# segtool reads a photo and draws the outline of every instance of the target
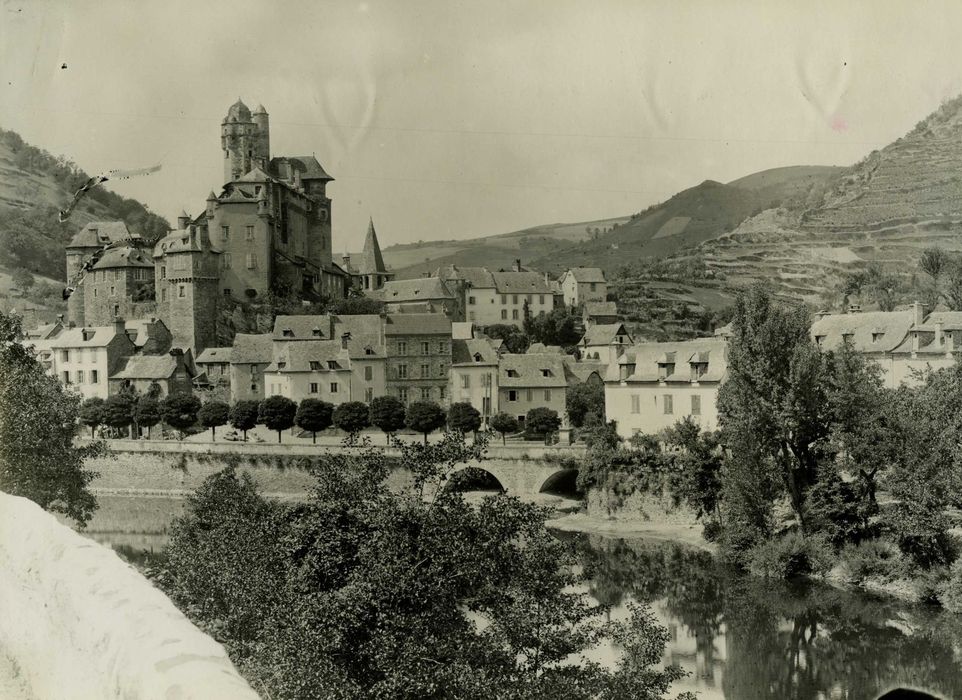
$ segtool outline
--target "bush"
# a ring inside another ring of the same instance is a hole
[[[201,402],[197,397],[191,394],[173,394],[168,396],[160,402],[160,411],[164,422],[173,428],[183,432],[195,425]]]
[[[332,417],[334,426],[342,430],[351,435],[355,435],[369,426],[369,407],[362,402],[356,401],[342,403],[336,407]]]
[[[909,564],[897,546],[893,543],[883,540],[875,539],[845,546],[839,556],[842,569],[845,580],[854,584],[858,584],[868,578],[880,578],[884,580],[892,580],[906,574]]]
[[[955,545],[947,531],[949,524],[943,512],[936,506],[929,506],[923,503],[904,501],[892,506],[885,514],[886,524],[891,530],[902,552],[911,558],[914,563],[923,568],[946,566],[955,561],[957,555]]]
[[[719,521],[712,519],[704,522],[702,530],[703,538],[708,542],[714,542],[718,541],[722,533],[722,526]]]
[[[404,423],[411,429],[424,435],[424,444],[427,444],[427,435],[435,430],[443,428],[447,420],[447,416],[441,407],[435,403],[428,401],[421,401],[410,404],[407,409]]]
[[[383,431],[386,435],[392,435],[405,426],[405,405],[397,398],[393,396],[378,396],[372,400],[369,412],[369,422]]]
[[[797,532],[791,532],[781,537],[764,542],[754,547],[749,554],[749,569],[751,573],[765,578],[782,579],[811,575],[822,575],[831,568],[833,561],[832,548],[824,538],[816,536],[805,536]]]

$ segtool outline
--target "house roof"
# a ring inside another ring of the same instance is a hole
[[[843,336],[848,336],[853,348],[860,352],[890,352],[902,344],[914,324],[915,314],[913,310],[884,312],[880,311],[826,315],[812,323],[810,332],[813,339],[821,338],[818,346],[824,350],[835,350],[843,343]]]
[[[382,340],[381,327],[384,321],[380,315],[343,315],[334,317],[334,340],[340,341],[343,334],[350,334],[348,341],[348,350],[351,358],[365,356],[384,357],[385,351]]]
[[[25,337],[29,339],[46,340],[55,337],[63,330],[62,324],[58,322],[54,323],[48,324],[42,324],[35,328],[25,332]]]
[[[156,338],[165,333],[169,336],[169,332],[165,324],[160,320],[155,320],[137,319],[125,321],[125,330],[132,341],[136,347],[141,348],[152,338]]]
[[[65,329],[61,334],[51,340],[50,348],[106,347],[117,335],[114,325],[110,326],[89,326]],[[86,331],[87,339],[83,339]]]
[[[402,335],[444,335],[450,338],[451,332],[451,321],[446,315],[438,313],[394,313],[387,316],[385,327],[385,335],[395,336]]]
[[[600,316],[616,316],[618,315],[616,302],[610,301],[590,301],[584,303],[584,314],[589,317]]]
[[[157,258],[161,257],[165,254],[183,252],[202,252],[201,241],[201,231],[196,231],[192,234],[189,229],[179,229],[170,232],[156,243],[153,249],[153,257]],[[211,245],[208,250],[210,252],[219,254],[221,251]]]
[[[231,364],[269,364],[273,358],[273,337],[269,334],[235,334],[231,355]]]
[[[342,349],[340,341],[334,340],[311,340],[299,343],[284,343],[276,346],[272,361],[264,371],[285,373],[350,370],[350,361],[347,350]],[[312,368],[311,362],[320,364],[317,368]]]
[[[221,347],[219,348],[207,348],[200,353],[195,361],[196,364],[225,363],[230,363],[233,348],[229,347]]]
[[[235,180],[235,182],[242,182],[259,183],[271,181],[274,179],[258,167],[254,166],[251,170]],[[248,193],[242,193],[246,196]]]
[[[279,167],[282,163],[286,163],[290,165],[292,170],[292,177],[295,172],[299,174],[302,180],[315,179],[327,181],[332,181],[335,179],[328,174],[317,160],[315,156],[288,156],[272,158],[270,162],[270,170],[274,173],[280,173]]]
[[[598,346],[614,344],[618,335],[626,336],[628,343],[634,342],[622,323],[614,323],[612,324],[597,324],[587,328],[584,336],[578,345],[587,346]]]
[[[452,339],[467,340],[474,338],[474,322],[468,321],[460,322],[452,322]]]
[[[565,274],[570,275],[579,283],[602,283],[606,282],[603,271],[599,268],[595,267],[576,267],[568,269]]]
[[[702,338],[687,341],[652,343],[639,343],[628,349],[618,360],[618,365],[635,365],[634,371],[626,380],[649,382],[660,380],[665,365],[674,365],[674,372],[664,379],[669,382],[691,382],[690,362],[703,363],[707,361],[707,372],[698,379],[703,382],[720,382],[727,376],[727,356],[728,344],[725,339],[715,338]],[[617,380],[619,369],[613,364],[608,370],[607,380]]]
[[[332,339],[332,318],[328,313],[319,315],[292,315],[276,316],[272,335],[275,340],[305,340]]]
[[[497,365],[499,361],[498,346],[489,339],[485,338],[480,339],[456,340],[452,341],[452,365]]]
[[[524,272],[506,271],[491,273],[498,292],[511,294],[518,293],[551,293],[551,289],[542,274],[535,272]]]
[[[148,267],[153,269],[154,263],[145,251],[129,246],[114,248],[106,251],[92,268],[97,270],[104,269],[129,267],[144,268]]]
[[[588,380],[592,374],[596,374],[599,380],[603,380],[607,371],[607,366],[604,362],[582,360],[577,362],[575,358],[569,355],[564,355],[565,366],[569,373],[569,384],[574,383],[582,383]]]
[[[942,330],[962,330],[962,311],[937,311],[931,313],[925,320],[925,325],[935,328],[938,324],[942,324]]]
[[[553,345],[546,345],[540,342],[535,342],[529,346],[526,352],[529,354],[536,354],[545,353],[560,354],[564,352],[561,346]]]
[[[123,221],[97,221],[89,223],[72,238],[66,247],[99,247],[111,243],[132,238],[140,238],[140,234],[131,234]]]
[[[499,366],[499,386],[506,388],[541,388],[564,387],[568,385],[563,355],[548,353],[539,354],[503,354]],[[548,376],[544,376],[544,371],[548,371]]]
[[[473,288],[495,288],[496,285],[493,274],[484,267],[463,267],[455,265],[449,265],[438,269],[436,276],[444,280],[459,280],[464,282],[469,286]]]
[[[246,122],[251,122],[251,112],[239,97],[236,102],[229,107],[228,112],[224,120],[224,124],[229,121]]]
[[[386,282],[381,290],[381,299],[388,303],[421,302],[436,300],[453,300],[454,296],[442,280],[436,277],[405,280],[394,280]]]
[[[127,358],[123,367],[109,378],[113,379],[169,379],[178,367],[178,361],[175,356],[168,354],[164,355],[137,355]]]

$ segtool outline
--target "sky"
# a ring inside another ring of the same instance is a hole
[[[708,179],[726,182],[763,169],[792,165],[849,165],[902,135],[945,100],[962,92],[962,12],[957,2],[728,0],[655,2],[640,0],[481,0],[308,1],[0,0],[0,127],[17,131],[30,143],[70,158],[90,174],[161,164],[161,172],[107,185],[173,221],[182,209],[198,214],[209,191],[223,185],[220,122],[238,96],[251,108],[262,103],[270,114],[272,155],[314,154],[336,181],[331,186],[335,251],[360,249],[369,217],[374,219],[381,245],[492,235],[550,222],[575,222],[630,214]]]

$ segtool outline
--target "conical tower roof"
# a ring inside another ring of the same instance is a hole
[[[362,254],[359,268],[362,273],[386,272],[386,268],[383,259],[372,218],[369,221],[369,225]]]

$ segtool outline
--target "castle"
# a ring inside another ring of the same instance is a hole
[[[200,351],[215,344],[216,319],[223,299],[252,301],[264,298],[271,291],[293,293],[307,299],[345,297],[352,275],[332,261],[331,199],[326,194],[327,184],[333,180],[314,156],[271,156],[269,117],[262,105],[252,112],[240,99],[230,107],[220,127],[225,183],[218,194],[210,192],[203,213],[195,217],[182,213],[176,229],[150,247],[138,236],[129,234],[121,222],[90,223],[67,247],[67,276],[71,280],[95,251],[109,244],[118,244],[96,261],[68,302],[68,319],[78,325],[105,325],[118,317],[135,318],[145,315],[148,296],[143,287],[153,278],[155,313],[170,329],[175,346]]]

